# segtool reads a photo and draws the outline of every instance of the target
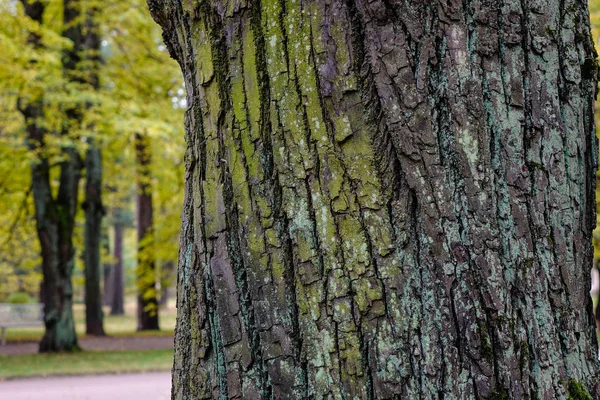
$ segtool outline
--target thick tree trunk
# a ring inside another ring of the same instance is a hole
[[[73,291],[71,278],[74,267],[75,250],[72,239],[76,213],[78,188],[81,175],[81,162],[75,149],[65,149],[65,155],[68,159],[62,162],[60,168],[60,183],[58,195],[55,201],[51,201],[51,191],[49,183],[49,174],[34,170],[34,178],[38,187],[34,190],[38,195],[36,201],[36,217],[42,250],[43,280],[45,300],[44,307],[44,317],[46,329],[39,348],[43,352],[70,350],[78,348],[72,309],[72,297]]]
[[[561,0],[448,1],[276,0],[248,2],[149,0],[150,8],[185,76],[188,106],[186,117],[186,192],[178,273],[178,312],[172,398],[385,399],[585,398],[585,392],[600,398],[592,308],[587,285],[592,258],[590,237],[594,221],[594,176],[597,148],[593,124],[596,64],[585,1]]]
[[[27,105],[17,104],[25,119],[29,148],[39,156],[32,164],[32,190],[34,201],[36,225],[41,249],[43,278],[40,290],[42,300],[44,304],[44,314],[45,332],[39,346],[40,352],[71,350],[78,348],[72,309],[72,285],[71,278],[74,265],[74,250],[72,238],[77,201],[78,186],[81,174],[81,163],[77,151],[71,147],[62,148],[64,159],[60,164],[59,186],[56,199],[53,195],[50,180],[50,163],[45,154],[45,137],[48,133],[45,127],[43,98],[36,98]],[[38,23],[42,23],[45,6],[43,2],[36,1],[32,2],[22,1],[27,16]],[[29,37],[29,43],[35,47],[42,46],[40,36],[32,31]]]
[[[137,278],[138,290],[138,330],[158,330],[159,326],[156,281],[156,273],[154,253],[154,242],[152,230],[153,224],[153,210],[150,168],[151,164],[150,141],[148,137],[140,134],[136,134],[135,145],[138,170],[137,209],[138,253]]]
[[[124,226],[119,219],[121,212],[119,208],[115,212],[115,216],[116,220],[114,226],[114,258],[117,260],[113,267],[111,276],[112,282],[111,311],[111,315],[124,315],[124,287],[123,264],[123,236]]]
[[[78,347],[72,310],[72,285],[71,278],[74,265],[74,256],[75,252],[72,241],[76,203],[71,196],[76,196],[80,173],[79,161],[76,151],[66,151],[68,159],[61,164],[59,195],[55,200],[52,196],[48,160],[42,157],[34,162],[32,169],[32,188],[34,200],[37,231],[41,249],[43,278],[41,292],[43,293],[45,332],[39,347],[40,352],[71,350]],[[43,136],[37,118],[32,118],[27,122],[31,150],[43,148],[43,137],[41,142],[36,139]]]

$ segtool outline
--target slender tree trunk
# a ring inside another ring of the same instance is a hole
[[[160,307],[163,308],[167,307],[169,296],[170,298],[170,291],[168,286],[161,286],[161,294],[159,304]]]
[[[86,334],[104,336],[101,285],[101,270],[100,251],[102,219],[105,213],[101,198],[102,182],[101,151],[91,142],[86,153],[86,198],[84,206],[86,220],[85,225],[85,294],[86,316]]]
[[[45,292],[44,294],[45,289],[44,286],[43,281],[41,281],[39,287],[39,302],[43,304],[47,303],[46,302],[45,297]],[[42,271],[43,273],[43,268]]]
[[[153,210],[150,168],[151,164],[150,141],[148,137],[137,133],[135,142],[138,170],[137,213],[138,247],[138,264],[137,268],[138,290],[138,330],[159,330],[158,308],[154,251],[154,242],[152,230],[153,224]]]
[[[86,196],[84,204],[85,216],[85,252],[84,256],[85,266],[85,293],[86,315],[86,334],[105,336],[103,325],[102,297],[101,284],[101,251],[102,219],[105,214],[105,210],[102,201],[102,157],[100,148],[92,132],[87,138],[87,146],[85,165],[86,171],[86,185],[85,192]],[[96,5],[91,5],[86,12],[85,31],[82,37],[81,50],[89,65],[85,72],[85,79],[92,89],[97,90],[99,86],[98,70],[100,62],[100,39],[98,33],[98,27],[94,20],[97,13]]]
[[[72,147],[62,147],[64,159],[60,164],[59,186],[57,196],[53,197],[50,181],[50,164],[45,154],[45,137],[48,133],[45,127],[43,98],[37,98],[25,105],[18,104],[26,122],[29,148],[39,156],[32,164],[32,184],[37,232],[41,249],[43,278],[40,290],[44,308],[45,332],[39,346],[40,352],[72,350],[78,348],[72,309],[72,295],[73,291],[71,279],[74,263],[74,250],[72,238],[77,201],[78,188],[81,172],[81,164],[77,151]],[[26,15],[37,23],[42,23],[45,6],[43,2],[36,1],[32,2],[22,1]],[[31,32],[28,43],[35,47],[42,46],[38,33]]]
[[[175,264],[173,261],[167,261],[164,265],[161,271],[162,278],[161,281],[161,285],[160,306],[164,308],[167,306],[170,295],[170,289],[173,283],[172,277],[174,276]]]
[[[112,302],[113,290],[113,282],[114,280],[112,274],[114,270],[114,265],[108,261],[103,264],[103,293],[102,297],[104,306],[110,306]],[[101,241],[105,254],[111,254],[110,245],[109,243],[110,241],[108,233],[107,228],[102,229],[102,237]]]
[[[111,276],[112,280],[111,315],[124,315],[124,288],[123,265],[123,236],[124,226],[120,220],[120,209],[115,210],[115,216],[116,220],[114,226],[114,258],[116,259]]]
[[[447,1],[277,0],[236,3],[215,0],[192,2],[149,0],[154,19],[162,25],[167,46],[183,70],[187,89],[186,138],[186,191],[178,272],[178,313],[172,398],[379,399],[600,398],[597,353],[591,302],[583,282],[589,282],[597,149],[593,120],[597,68],[585,2],[562,0]]]

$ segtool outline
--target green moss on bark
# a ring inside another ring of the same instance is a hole
[[[569,379],[568,388],[569,400],[593,400],[591,396],[585,388],[582,383],[572,378]]]

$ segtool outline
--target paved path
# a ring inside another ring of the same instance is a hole
[[[0,399],[21,400],[115,400],[121,399],[134,400],[170,400],[170,373],[166,372],[153,373],[109,375],[58,377],[37,378],[0,381]]]

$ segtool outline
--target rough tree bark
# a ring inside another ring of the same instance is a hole
[[[153,226],[153,211],[151,177],[150,171],[151,163],[151,155],[150,140],[147,136],[137,133],[135,139],[135,145],[137,165],[137,215],[138,249],[137,279],[138,293],[138,330],[159,330],[157,291],[156,286],[156,271],[154,253],[154,242],[152,230]]]
[[[78,187],[81,175],[81,161],[77,151],[73,146],[62,146],[63,160],[59,165],[60,170],[58,192],[54,197],[50,179],[50,162],[46,156],[45,148],[47,131],[44,121],[45,115],[43,98],[37,98],[25,105],[18,105],[25,119],[29,148],[37,153],[37,158],[32,164],[32,190],[34,201],[36,226],[41,249],[43,278],[40,290],[44,304],[44,314],[45,332],[39,346],[40,352],[71,350],[78,347],[72,310],[72,275],[75,251],[73,246],[72,239],[77,202]],[[46,3],[38,1],[31,2],[23,0],[24,9],[27,16],[38,23],[42,23]],[[65,53],[64,67],[68,70],[77,51],[76,47]],[[42,45],[40,36],[32,31],[29,37],[29,43],[35,47]],[[69,2],[65,2],[64,15],[66,21],[70,21],[72,9]],[[64,34],[67,38],[72,32],[66,29]]]
[[[413,0],[271,0],[237,1],[149,0],[150,11],[163,29],[168,48],[183,70],[187,89],[186,138],[186,190],[178,274],[178,311],[172,398],[356,399],[417,398],[479,399],[492,398],[535,399],[600,397],[592,309],[587,286],[592,258],[590,237],[594,222],[594,176],[597,148],[592,118],[597,68],[585,2],[570,0]]]
[[[104,337],[101,282],[101,256],[102,220],[105,214],[105,210],[102,201],[102,157],[101,150],[93,136],[87,136],[87,142],[88,148],[86,152],[85,165],[86,174],[85,199],[83,206],[85,213],[85,249],[84,253],[85,273],[85,297],[86,333]],[[98,68],[100,61],[100,39],[98,33],[98,27],[94,21],[97,6],[91,6],[86,13],[85,23],[83,27],[81,50],[89,64],[84,78],[91,87],[95,89],[99,88],[98,73]]]

